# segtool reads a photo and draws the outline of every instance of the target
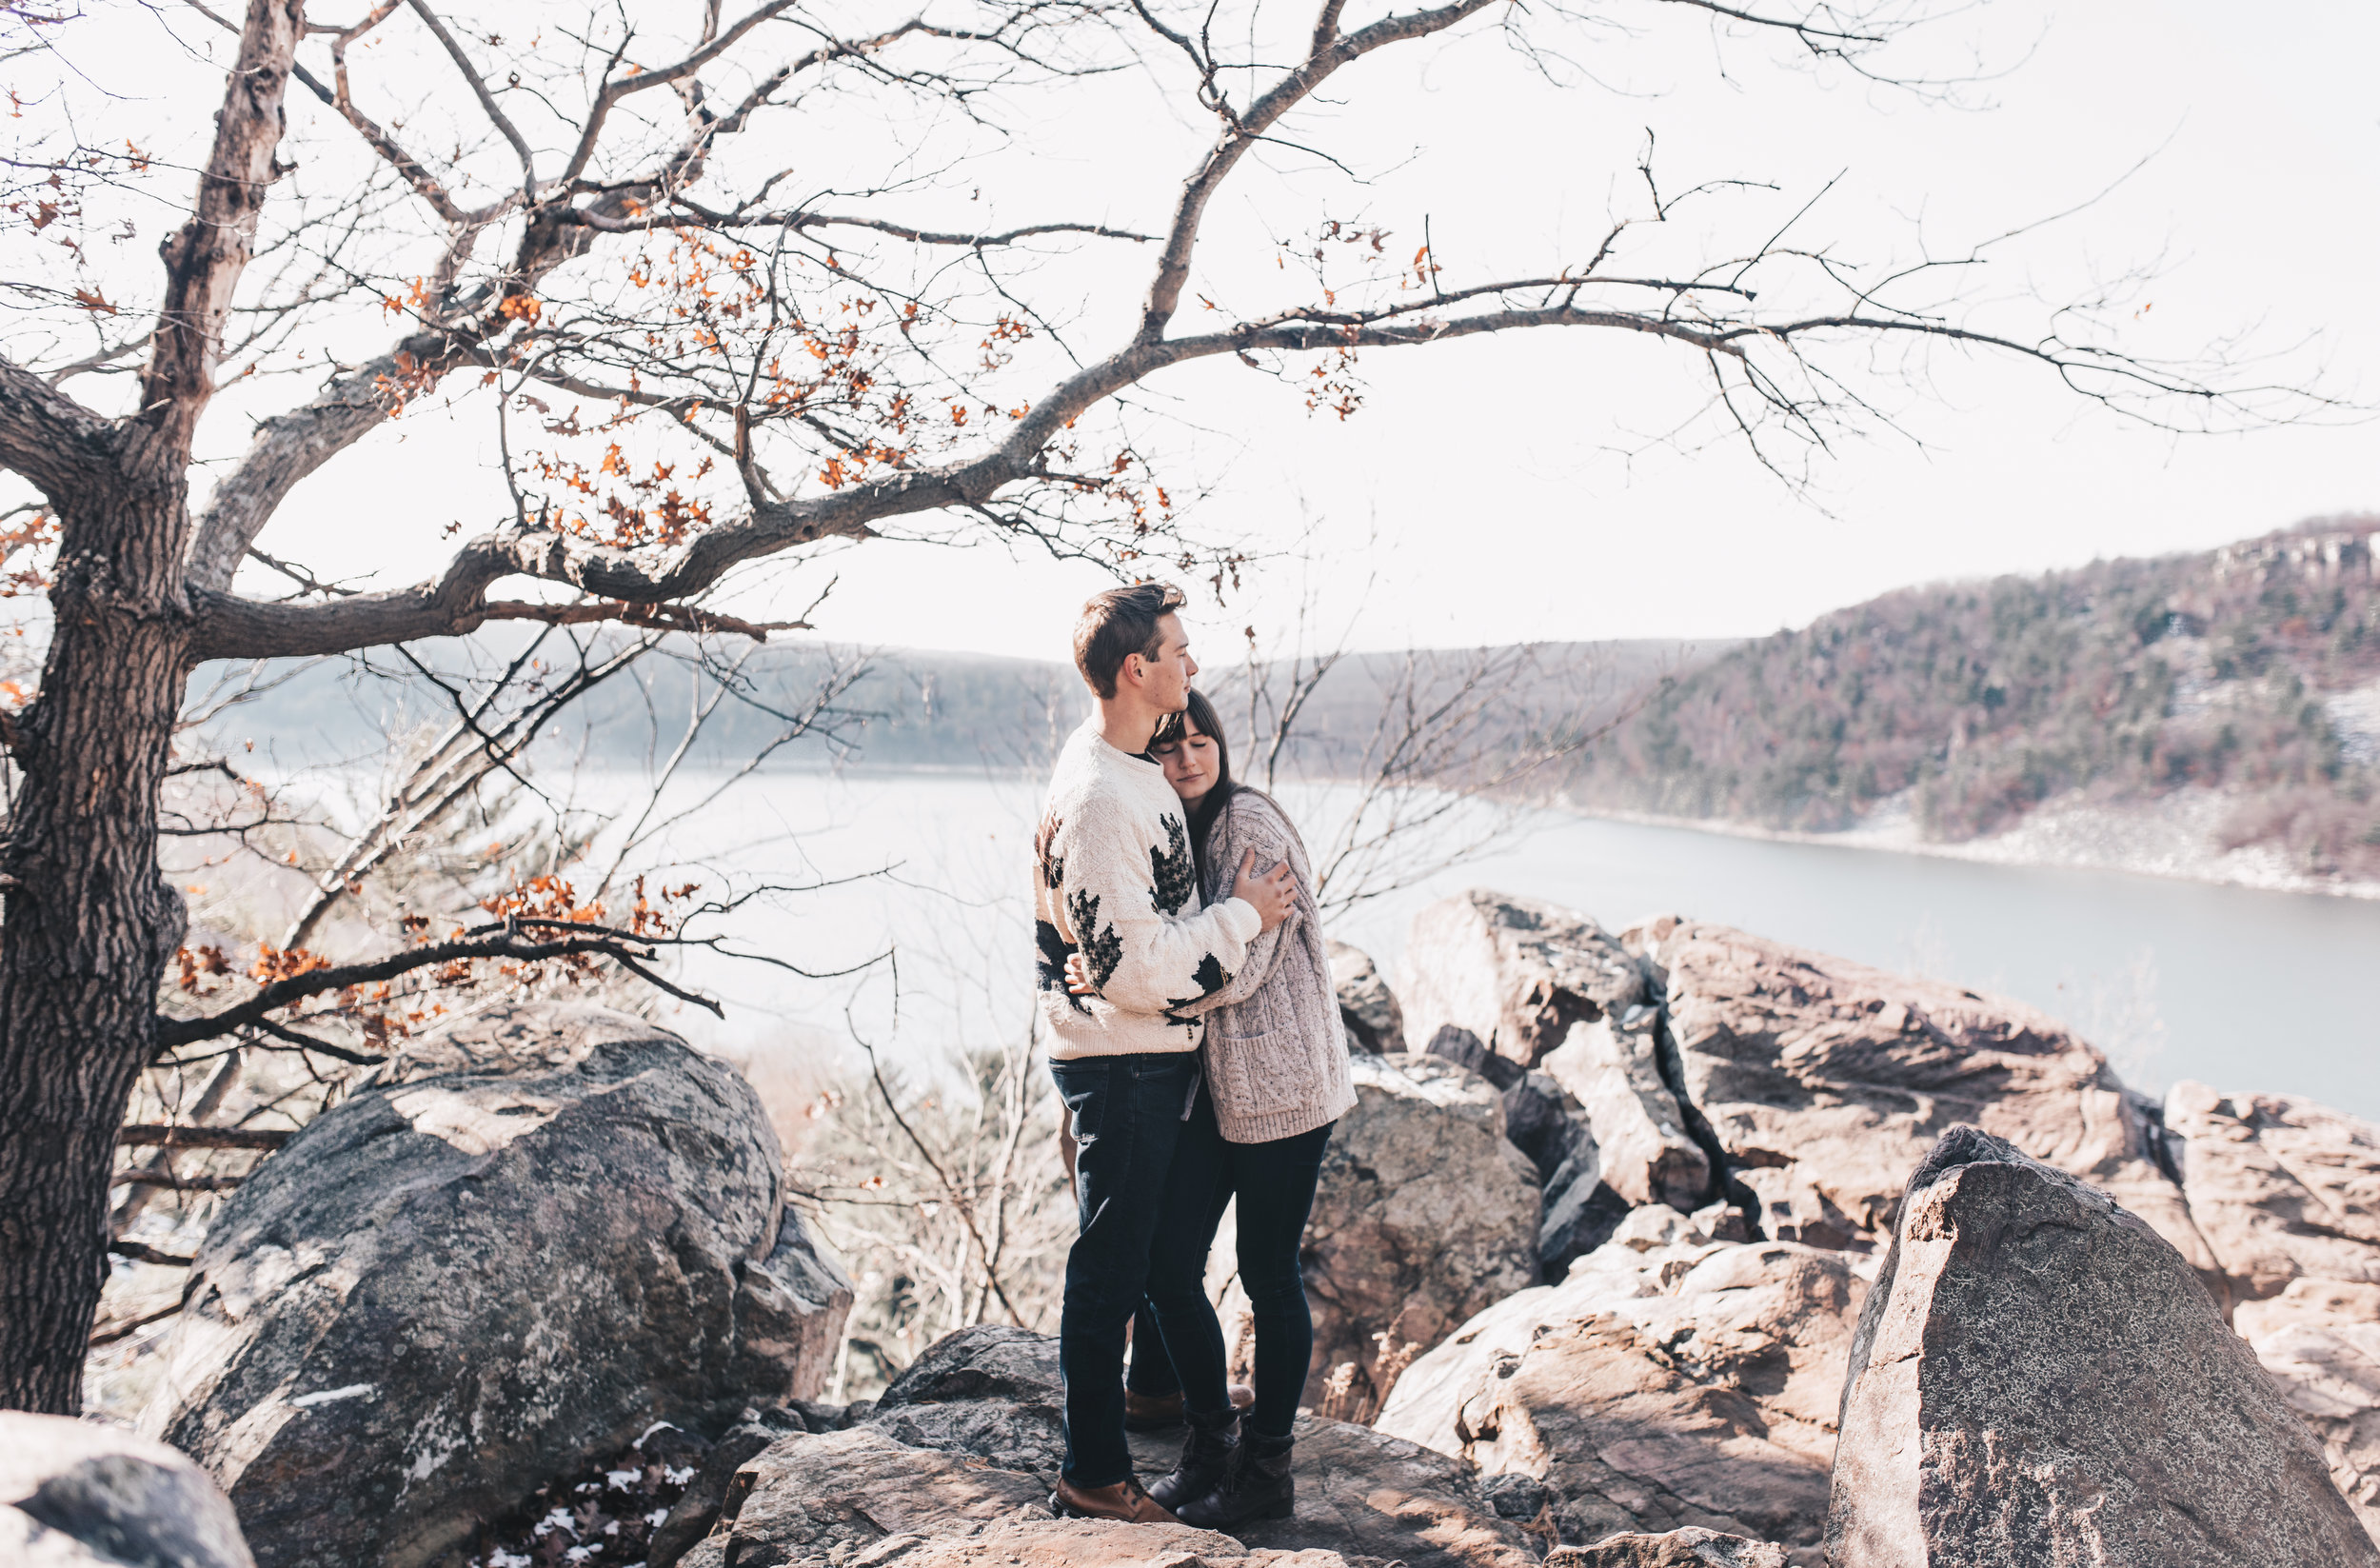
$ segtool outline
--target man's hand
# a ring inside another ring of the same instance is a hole
[[[1259,876],[1253,871],[1256,851],[1252,847],[1244,852],[1230,896],[1243,900],[1257,909],[1261,921],[1261,929],[1269,931],[1279,925],[1286,917],[1295,897],[1296,883],[1288,863],[1284,861]]]

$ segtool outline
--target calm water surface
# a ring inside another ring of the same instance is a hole
[[[1767,842],[1543,813],[1492,854],[1346,913],[1333,933],[1371,951],[1394,978],[1407,922],[1429,900],[1477,884],[1569,904],[1615,928],[1643,914],[1670,910],[1877,965],[2014,997],[2068,1021],[2109,1052],[2131,1082],[2155,1093],[2180,1079],[2309,1097],[2380,1119],[2380,903],[2246,890],[2117,873],[2004,867],[1877,851]],[[728,1003],[726,1023],[682,1014],[681,1025],[740,1049],[831,1052],[861,1037],[904,1058],[1022,1035],[1031,978],[1024,894],[1038,782],[987,776],[855,772],[774,775],[750,782],[676,832],[669,852],[718,884],[808,886],[754,900],[738,927],[744,945],[821,974],[895,954],[851,976],[811,981],[773,968],[698,954],[687,975]],[[1326,790],[1289,796],[1310,843],[1322,839],[1342,799]]]

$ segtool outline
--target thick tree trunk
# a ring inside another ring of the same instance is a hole
[[[62,546],[52,601],[56,617],[39,698],[21,723],[15,757],[23,775],[5,859],[5,921],[0,923],[0,1407],[79,1414],[88,1336],[107,1266],[107,1196],[126,1099],[153,1048],[155,1005],[164,968],[184,935],[185,904],[158,872],[157,811],[186,666],[190,625],[179,565],[189,533],[183,473],[170,445],[137,424],[126,430],[119,481],[61,509]],[[154,444],[166,462],[143,461],[142,447]]]
[[[190,220],[160,248],[168,273],[136,415],[59,464],[29,446],[15,463],[30,464],[61,524],[51,640],[41,685],[14,748],[24,778],[0,869],[6,912],[0,916],[0,1406],[79,1414],[83,1363],[106,1265],[107,1195],[126,1098],[156,1044],[155,1003],[164,967],[185,934],[186,905],[159,873],[157,812],[193,635],[184,570],[190,539],[187,472],[194,429],[211,396],[223,325],[250,255],[259,211],[273,180],[291,56],[305,30],[304,0],[250,0]]]

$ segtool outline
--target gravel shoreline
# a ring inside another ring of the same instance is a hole
[[[1921,839],[1905,796],[1880,802],[1858,827],[1828,832],[1782,830],[1727,821],[1563,805],[1579,815],[1755,839],[1891,851],[1996,864],[2106,869],[2266,890],[2380,900],[2380,883],[2311,875],[2291,865],[2283,851],[2265,845],[2224,850],[2215,840],[2215,829],[2237,803],[2226,791],[2189,788],[2146,802],[2112,804],[2068,795],[2043,804],[2005,832],[1956,844]]]

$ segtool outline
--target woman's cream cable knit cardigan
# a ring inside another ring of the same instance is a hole
[[[1263,1142],[1295,1136],[1342,1117],[1355,1103],[1346,1042],[1314,897],[1312,869],[1300,838],[1276,803],[1259,791],[1241,787],[1231,796],[1207,833],[1208,899],[1228,891],[1247,849],[1254,848],[1259,871],[1286,859],[1297,881],[1297,899],[1282,924],[1251,940],[1245,960],[1223,989],[1180,1011],[1206,1014],[1205,1076],[1222,1136],[1234,1143]]]

